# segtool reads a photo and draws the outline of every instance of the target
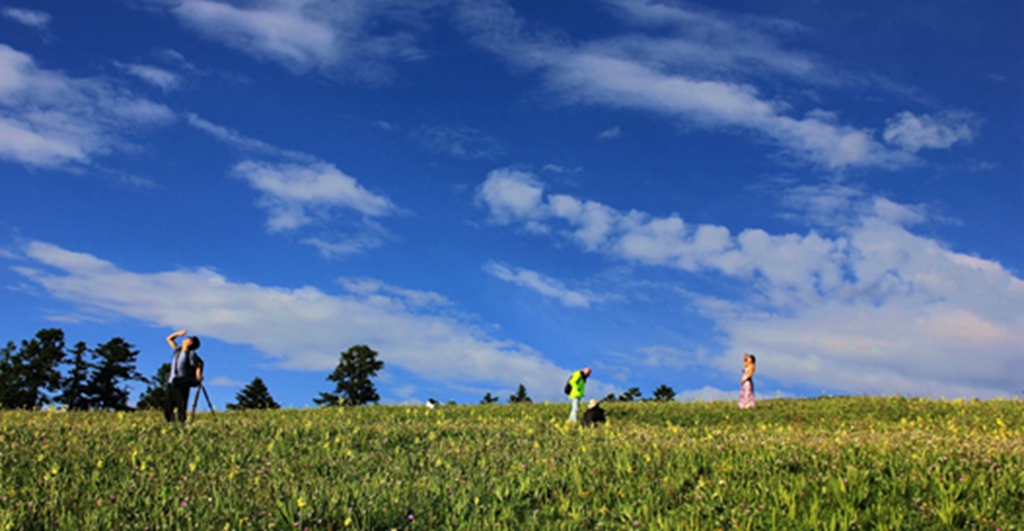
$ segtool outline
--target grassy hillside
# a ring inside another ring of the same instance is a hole
[[[587,430],[565,424],[568,404],[453,406],[436,409],[385,406],[206,414],[185,429],[167,425],[160,414],[0,412],[0,529],[457,529],[1024,529],[1024,401],[932,401],[911,398],[841,398],[761,401],[755,410],[739,411],[733,403],[607,403],[610,425]]]

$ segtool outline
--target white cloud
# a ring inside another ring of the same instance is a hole
[[[354,0],[341,3],[325,0],[266,0],[257,4],[240,5],[216,0],[175,0],[170,10],[181,22],[211,40],[218,41],[254,57],[274,61],[297,73],[315,69],[327,72],[339,69],[368,81],[387,81],[393,74],[388,63],[398,60],[419,59],[423,54],[416,42],[415,33],[420,30],[420,15],[438,3],[434,0]]]
[[[900,147],[909,152],[914,153],[922,149],[946,149],[959,142],[969,142],[974,139],[976,133],[971,124],[972,120],[970,116],[963,113],[946,113],[939,116],[933,116],[926,114],[919,116],[905,110],[888,121],[883,136],[886,142]]]
[[[621,131],[620,127],[616,126],[601,132],[598,136],[599,139],[612,139],[617,138],[621,136]]]
[[[397,213],[395,205],[388,198],[368,192],[353,178],[345,174],[329,163],[319,162],[304,165],[289,163],[276,164],[248,160],[237,164],[232,170],[231,174],[244,180],[261,193],[259,204],[269,211],[268,227],[272,231],[292,230],[315,222],[327,216],[334,209],[352,210],[371,218]]]
[[[230,343],[250,345],[283,368],[295,370],[330,371],[337,363],[337,352],[354,344],[369,344],[387,365],[401,368],[430,380],[458,385],[475,382],[514,387],[522,382],[539,399],[557,399],[568,370],[559,367],[525,345],[490,337],[478,327],[435,310],[446,301],[437,294],[394,287],[371,279],[345,280],[346,292],[331,295],[313,287],[287,288],[236,282],[206,268],[135,274],[89,254],[74,252],[43,242],[28,242],[23,251],[28,264],[13,269],[49,292],[53,297],[76,304],[85,312],[98,312],[130,318],[152,325],[176,329],[187,326],[190,332]]]
[[[0,157],[31,166],[54,168],[89,163],[93,157],[131,146],[126,139],[127,133],[141,126],[165,124],[174,119],[174,114],[166,107],[136,96],[101,78],[70,78],[58,72],[38,68],[31,56],[0,44]]]
[[[774,235],[759,229],[745,229],[734,236],[727,228],[708,224],[692,226],[677,215],[658,217],[635,211],[624,212],[563,195],[547,194],[535,176],[518,172],[493,171],[480,189],[505,191],[478,196],[496,222],[534,227],[533,231],[572,240],[585,249],[630,262],[677,269],[692,274],[718,273],[747,284],[749,295],[739,300],[723,300],[713,296],[693,295],[694,303],[727,337],[728,354],[707,364],[731,372],[738,352],[753,351],[769,363],[771,379],[790,385],[824,385],[853,392],[993,396],[1013,390],[1012,369],[1016,353],[1024,351],[1024,282],[996,262],[952,252],[933,240],[910,233],[906,226],[927,221],[927,210],[843,191],[834,207],[850,209],[837,217],[850,222],[835,228],[839,234],[831,239],[815,233]],[[601,216],[583,216],[585,203]]]
[[[299,152],[282,149],[257,139],[246,136],[236,131],[220,125],[212,123],[190,112],[186,117],[187,123],[195,128],[208,134],[220,141],[241,150],[270,155],[290,159],[297,161],[312,162],[316,161],[315,157]]]
[[[227,3],[203,0],[184,0],[171,11],[184,22],[212,40],[219,40],[246,52],[278,61],[291,68],[306,70],[318,64],[330,62],[335,54],[333,45],[334,35],[326,21],[317,19],[301,9],[310,2],[264,2],[262,6],[249,8],[237,7]]]
[[[46,28],[52,20],[51,15],[42,11],[19,8],[7,7],[0,12],[4,17],[30,27],[41,30]]]
[[[537,272],[522,268],[511,269],[501,264],[490,262],[483,267],[486,272],[504,281],[530,289],[542,295],[556,299],[565,306],[576,308],[589,308],[592,304],[601,300],[600,296],[589,292],[569,289],[562,283],[554,279],[544,276]]]
[[[369,192],[356,179],[343,173],[333,165],[301,152],[282,149],[257,139],[251,138],[231,129],[212,123],[190,113],[186,117],[188,124],[239,150],[290,160],[286,163],[248,160],[233,166],[231,175],[245,180],[261,194],[258,204],[269,212],[267,227],[271,232],[294,231],[301,228],[324,227],[346,212],[356,212],[363,217],[353,225],[355,229],[346,233],[320,233],[304,236],[299,243],[315,247],[324,258],[336,258],[359,254],[381,246],[389,234],[374,218],[396,214],[400,211],[388,198]]]
[[[727,128],[756,133],[757,137],[767,139],[802,160],[832,169],[862,166],[894,168],[915,162],[913,155],[901,149],[893,150],[876,140],[870,128],[840,124],[833,113],[812,108],[802,116],[792,116],[790,104],[764,94],[744,79],[781,75],[797,81],[817,83],[838,83],[838,77],[806,56],[782,49],[777,33],[787,34],[800,29],[794,24],[776,20],[748,19],[742,24],[709,12],[698,12],[680,7],[636,1],[611,1],[626,14],[625,21],[645,26],[666,24],[676,29],[670,36],[657,38],[627,37],[571,44],[563,37],[532,33],[511,7],[501,0],[459,2],[458,19],[478,44],[498,54],[517,67],[540,72],[547,88],[564,102],[647,111],[706,128]]]
[[[478,189],[476,195],[477,201],[487,206],[492,219],[500,223],[509,223],[513,221],[543,216],[542,205],[543,188],[539,180],[530,173],[509,169],[503,169],[492,171],[487,180]]]
[[[311,237],[302,239],[301,243],[316,248],[324,258],[338,258],[361,254],[369,250],[377,248],[383,245],[383,238],[378,234],[372,231],[365,231],[351,236],[335,236],[330,238],[322,237]]]
[[[212,378],[209,382],[209,385],[224,387],[242,387],[248,384],[247,383],[222,376]]]
[[[129,74],[134,76],[160,89],[166,93],[176,90],[181,86],[182,81],[181,76],[175,73],[155,66],[139,64],[126,64],[115,62],[115,66]]]

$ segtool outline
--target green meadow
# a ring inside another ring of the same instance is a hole
[[[730,402],[605,403],[610,423],[592,430],[566,424],[568,404],[540,404],[425,407],[382,406],[204,413],[186,428],[167,424],[159,412],[97,413],[0,412],[0,529],[382,529],[951,529],[1024,530],[1024,401],[948,401],[902,398],[838,397],[834,398],[766,400],[743,412]]]

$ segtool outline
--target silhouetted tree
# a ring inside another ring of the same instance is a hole
[[[120,385],[129,381],[145,381],[144,377],[136,370],[135,361],[139,353],[132,345],[121,338],[116,337],[105,343],[99,345],[92,351],[96,359],[95,368],[87,384],[90,406],[97,409],[122,411],[129,409],[128,403],[129,391]]]
[[[509,404],[518,403],[532,403],[532,401],[527,394],[525,386],[523,384],[519,384],[516,394],[509,396]]]
[[[313,402],[318,405],[325,406],[330,406],[341,405],[340,398],[337,394],[324,392],[320,392],[318,397],[313,399]]]
[[[155,376],[146,380],[149,385],[140,396],[137,405],[137,409],[162,409],[165,401],[166,393],[166,387],[170,373],[170,363],[163,363],[158,369]]]
[[[674,390],[670,387],[663,384],[661,386],[654,390],[653,395],[654,400],[659,401],[673,401],[676,394]]]
[[[231,410],[258,409],[278,409],[281,407],[271,396],[268,389],[260,377],[255,377],[253,381],[240,391],[236,396],[236,403],[229,403],[226,407]]]
[[[46,393],[60,391],[62,378],[58,368],[64,361],[66,355],[63,330],[57,329],[41,329],[32,340],[23,340],[20,348],[15,352],[14,343],[10,342],[0,353],[0,403],[4,408],[15,409],[33,409],[52,402],[52,398]]]
[[[614,393],[610,393],[604,397],[601,401],[602,402],[613,402],[617,401],[617,397]]]
[[[336,387],[333,393],[323,393],[314,402],[321,405],[360,405],[378,402],[380,398],[371,379],[384,367],[384,362],[377,360],[378,353],[364,345],[356,345],[341,354],[339,364],[327,379],[336,383]]]
[[[495,403],[499,401],[499,398],[498,398],[494,396],[489,392],[487,392],[482,399],[480,403],[483,404],[490,404]]]
[[[95,367],[86,359],[90,352],[85,342],[78,342],[71,351],[71,367],[68,375],[63,381],[61,386],[62,392],[54,401],[65,404],[69,410],[89,410],[90,402],[88,383],[90,376],[90,371]]]
[[[639,399],[641,396],[641,392],[638,387],[632,387],[618,397],[618,401],[629,402]]]

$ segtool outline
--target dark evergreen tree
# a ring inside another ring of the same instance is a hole
[[[334,405],[339,404],[354,406],[378,402],[380,398],[373,384],[372,380],[383,367],[385,362],[377,360],[378,353],[364,345],[356,345],[341,353],[339,364],[327,379],[336,383],[336,387],[333,393],[321,393],[319,399],[314,399],[315,403],[322,405]]]
[[[20,362],[16,356],[17,345],[10,340],[0,352],[0,407],[7,409],[15,408],[14,404],[19,401],[19,392],[23,369]]]
[[[166,387],[170,372],[170,363],[164,363],[158,369],[154,377],[145,381],[149,385],[139,398],[137,405],[137,409],[161,409],[164,405],[166,394]]]
[[[516,394],[509,396],[509,404],[518,403],[532,403],[532,401],[527,394],[525,386],[523,384],[519,384]]]
[[[613,402],[617,401],[617,397],[614,393],[610,393],[604,397],[601,401],[602,402]]]
[[[62,392],[55,400],[60,403],[66,405],[69,410],[89,410],[90,402],[88,383],[90,376],[90,371],[95,367],[86,358],[91,354],[85,342],[78,342],[71,351],[71,367],[68,375],[63,381],[61,386]]]
[[[638,387],[632,387],[618,397],[618,401],[629,402],[637,400],[641,397],[641,392]]]
[[[129,391],[121,385],[128,381],[145,381],[145,378],[135,369],[135,361],[139,352],[133,349],[133,345],[120,338],[115,337],[106,343],[98,345],[93,351],[96,361],[94,370],[87,385],[91,408],[122,411],[129,409],[128,405]]]
[[[49,394],[60,390],[62,378],[58,368],[64,361],[66,355],[63,330],[58,329],[42,329],[29,341],[23,340],[20,348],[15,352],[13,343],[8,343],[7,347],[3,349],[0,361],[0,401],[5,409],[35,409],[53,401]]]
[[[258,409],[278,409],[281,407],[271,396],[268,389],[260,377],[256,377],[253,381],[240,391],[236,396],[236,403],[229,403],[226,407],[231,410]]]
[[[324,392],[320,392],[318,397],[313,399],[314,403],[321,406],[331,406],[340,405],[339,401],[340,397],[336,394]]]
[[[664,401],[666,402],[674,400],[676,394],[674,390],[670,387],[663,384],[653,391],[653,397],[655,401]]]
[[[483,404],[490,404],[498,402],[499,398],[494,396],[488,391],[483,397],[480,403]]]

